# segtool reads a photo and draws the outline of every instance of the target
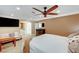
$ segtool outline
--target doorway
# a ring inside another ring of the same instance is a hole
[[[32,33],[32,23],[27,21],[21,21],[20,25],[21,23],[21,27],[20,32],[22,36],[25,36],[33,34]]]
[[[27,35],[31,35],[32,33],[32,26],[31,22],[26,22],[25,29],[25,34]]]

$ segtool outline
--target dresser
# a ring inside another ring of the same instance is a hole
[[[45,29],[36,29],[36,36],[40,35],[45,34]]]

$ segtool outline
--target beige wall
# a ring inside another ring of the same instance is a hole
[[[17,27],[0,27],[0,34],[3,33],[8,33],[19,32],[19,28]]]
[[[75,15],[66,16],[52,19],[49,19],[41,21],[39,22],[44,22],[45,24],[46,33],[55,34],[66,36],[67,36],[71,33],[78,31],[79,31],[79,14],[75,14]]]

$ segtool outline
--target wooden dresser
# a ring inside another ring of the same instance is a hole
[[[36,29],[36,36],[40,35],[45,34],[45,29]]]

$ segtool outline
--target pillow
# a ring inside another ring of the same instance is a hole
[[[5,34],[0,34],[0,37],[9,37],[9,34],[7,33]]]
[[[75,41],[79,42],[79,35],[75,35],[77,36],[70,37],[68,41],[70,43],[74,41]]]
[[[68,36],[69,40],[67,41],[72,42],[74,40],[79,40],[79,32],[74,32],[76,33],[73,33]]]
[[[0,37],[20,37],[20,36],[19,32],[15,32],[13,33],[8,33],[0,34]]]
[[[79,53],[79,41],[75,40],[71,41],[73,42],[70,42],[68,47],[71,52],[74,53]]]
[[[68,37],[70,38],[74,36],[79,35],[79,32],[74,32],[76,33],[71,33]]]
[[[9,36],[10,37],[14,37],[15,36],[14,33],[10,33]]]

